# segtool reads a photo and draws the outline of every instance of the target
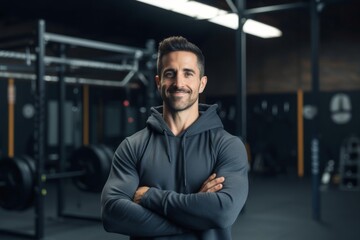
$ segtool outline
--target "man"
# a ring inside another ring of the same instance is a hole
[[[115,151],[111,172],[102,192],[102,215],[104,227],[107,231],[129,235],[130,239],[175,240],[199,239],[204,240],[231,240],[231,228],[246,200],[248,191],[248,180],[247,176],[248,166],[245,147],[239,138],[231,135],[224,130],[215,105],[199,104],[199,94],[203,92],[207,83],[207,78],[204,74],[204,56],[199,48],[182,37],[170,37],[159,43],[156,84],[163,100],[163,105],[151,109],[151,115],[148,119],[146,128],[125,139]]]

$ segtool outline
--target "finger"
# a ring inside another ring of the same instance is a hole
[[[206,178],[206,180],[202,185],[200,189],[200,192],[205,191],[206,185],[211,181],[216,178],[216,174],[214,172],[212,175],[211,174],[207,180]]]
[[[144,194],[148,191],[149,187],[145,186],[141,186],[143,187],[139,187],[136,191],[134,195],[133,200],[136,203],[140,203],[141,200]]]
[[[217,185],[216,185],[213,187],[207,190],[207,192],[216,192],[222,189],[223,188],[223,184],[219,184]]]
[[[224,182],[225,178],[223,177],[218,177],[220,178],[216,178],[207,183],[205,187],[206,189],[210,189]]]
[[[216,178],[216,173],[212,173],[214,174],[210,175],[208,179],[203,183],[202,187],[203,187],[208,183]]]
[[[225,180],[225,178],[224,177],[220,177],[212,180],[203,185],[200,191],[201,192],[207,192],[211,191],[212,192],[220,190],[222,188],[222,184]]]

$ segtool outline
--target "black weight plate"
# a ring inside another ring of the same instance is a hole
[[[104,152],[106,154],[108,162],[106,173],[106,175],[104,171],[104,177],[106,180],[104,182],[105,185],[106,181],[107,180],[111,169],[113,156],[114,154],[111,148],[103,144],[99,144],[101,145],[98,145]]]
[[[24,163],[28,164],[29,168],[30,169],[33,183],[34,186],[35,184],[35,177],[36,171],[35,160],[31,157],[28,155],[23,155],[19,157],[21,158],[26,162]],[[30,194],[29,200],[24,207],[24,209],[26,209],[33,206],[33,205],[35,201],[35,189],[36,188],[32,187],[32,190]]]
[[[88,146],[83,146],[74,151],[70,159],[71,171],[80,171],[85,170],[85,174],[82,176],[74,178],[74,184],[80,189],[85,191],[96,192],[100,192],[107,179],[109,170],[108,158],[105,153],[102,149],[94,145],[90,145]]]
[[[99,191],[102,191],[103,187],[105,184],[108,178],[111,166],[111,161],[112,157],[111,154],[111,150],[106,146],[102,144],[98,145],[94,145],[93,147],[97,149],[99,156],[101,155],[101,158],[98,159],[101,161],[101,171],[99,171],[99,179],[100,183],[99,187]]]
[[[28,164],[23,159],[15,157],[16,158],[5,158],[0,160],[0,175],[4,182],[5,180],[5,185],[0,188],[0,206],[7,210],[16,210],[20,211],[25,210],[28,206],[29,201],[31,201],[33,190],[33,176],[30,168]]]
[[[110,172],[112,161],[112,160],[114,153],[111,148],[103,144],[99,144],[101,145],[96,145],[98,146],[103,150],[108,158],[108,162],[109,164],[108,168],[109,172]]]

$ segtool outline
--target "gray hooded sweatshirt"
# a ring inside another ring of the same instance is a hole
[[[217,105],[210,105],[199,104],[200,117],[185,131],[177,136],[172,133],[163,119],[162,114],[162,107],[151,108],[151,115],[147,121],[147,127],[122,141],[114,154],[111,172],[103,190],[101,198],[102,208],[102,216],[104,227],[107,231],[128,235],[134,240],[142,239],[153,240],[231,240],[231,227],[245,203],[248,192],[248,166],[246,150],[241,140],[225,131],[217,112]],[[198,193],[204,181],[213,173],[226,178],[221,191],[210,193]],[[146,186],[150,187],[141,200],[140,204],[134,203],[133,198],[135,192],[139,186]]]

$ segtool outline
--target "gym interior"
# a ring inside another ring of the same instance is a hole
[[[360,27],[359,0],[234,0],[192,1],[216,8],[220,15],[231,13],[237,16],[236,27],[223,26],[199,15],[205,9],[204,5],[193,17],[176,11],[176,7],[161,8],[138,0],[72,1],[14,1],[2,2],[0,11],[0,239],[49,239],[53,240],[74,239],[129,239],[124,235],[105,232],[100,217],[100,193],[108,175],[114,151],[122,140],[143,128],[151,107],[162,103],[154,83],[158,42],[169,36],[182,35],[202,48],[206,61],[205,72],[208,77],[207,89],[200,97],[200,103],[218,104],[220,115],[226,130],[242,139],[246,146],[249,163],[249,193],[247,201],[232,229],[233,240],[324,240],[351,240],[360,238]],[[250,19],[279,29],[280,35],[267,37],[258,36],[244,27]]]

